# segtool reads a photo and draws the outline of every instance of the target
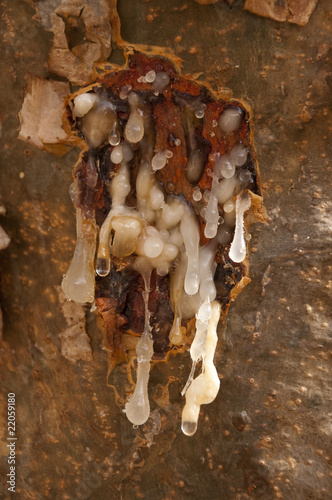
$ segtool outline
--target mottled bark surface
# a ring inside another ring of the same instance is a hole
[[[72,363],[61,355],[60,333],[68,328],[57,301],[57,288],[72,256],[75,238],[74,212],[68,193],[75,150],[60,159],[16,140],[26,72],[47,78],[46,64],[53,37],[31,21],[34,11],[24,2],[17,0],[2,4],[1,111],[1,199],[7,210],[0,223],[11,239],[9,247],[1,252],[1,301],[4,325],[1,352],[1,496],[10,499],[6,488],[7,460],[7,393],[15,392],[17,403],[17,498],[49,499],[192,499],[207,500],[263,498],[331,499],[331,386],[330,382],[332,257],[331,252],[331,166],[328,147],[330,120],[329,112],[331,75],[330,60],[331,23],[328,17],[329,0],[320,0],[306,27],[280,23],[250,14],[235,3],[232,9],[224,3],[203,6],[191,1],[118,1],[123,37],[127,42],[171,47],[183,60],[183,73],[199,75],[212,86],[232,89],[233,97],[249,100],[254,112],[255,142],[269,224],[252,227],[250,283],[231,306],[226,325],[220,328],[220,340],[216,360],[221,379],[220,393],[213,404],[201,408],[200,426],[192,439],[184,436],[179,428],[183,399],[180,395],[190,368],[189,354],[172,354],[166,362],[156,363],[151,374],[151,417],[143,427],[135,430],[117,408],[130,390],[125,366],[114,369],[106,386],[107,356],[101,347],[102,337],[94,314],[86,312],[86,328],[91,341],[93,360]],[[110,57],[119,58],[119,51],[115,50]]]

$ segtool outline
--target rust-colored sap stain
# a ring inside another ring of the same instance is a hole
[[[251,180],[244,188],[251,191],[252,207],[246,219],[246,226],[255,219],[264,220],[257,164],[251,139],[251,127],[249,110],[241,101],[224,99],[221,95],[215,96],[209,88],[181,75],[172,60],[159,56],[148,56],[135,51],[128,58],[126,69],[116,67],[111,71],[104,74],[93,84],[78,91],[68,99],[65,129],[76,137],[77,144],[83,149],[80,159],[74,169],[74,175],[79,187],[75,202],[76,207],[81,209],[84,217],[89,218],[95,217],[98,227],[102,225],[112,205],[108,188],[109,181],[116,173],[119,167],[111,162],[110,155],[113,148],[107,141],[98,148],[89,150],[80,128],[80,119],[74,119],[72,103],[77,94],[92,92],[109,96],[116,107],[120,128],[124,128],[129,116],[129,105],[119,97],[122,86],[131,86],[131,90],[136,92],[144,102],[148,101],[155,126],[155,151],[170,150],[173,154],[164,168],[156,172],[156,178],[166,195],[181,195],[199,218],[201,246],[208,241],[204,235],[205,222],[200,214],[205,205],[204,200],[194,201],[193,194],[197,186],[203,192],[212,186],[213,154],[217,152],[221,155],[229,153],[237,142],[241,141],[249,152],[247,161],[243,167],[252,172]],[[112,266],[109,276],[101,278],[97,276],[95,293],[97,309],[104,321],[104,347],[108,353],[109,371],[127,358],[126,349],[122,342],[122,333],[128,332],[136,337],[142,333],[144,325],[144,306],[142,292],[144,285],[142,276],[131,268],[134,259],[133,255],[121,259],[112,256]],[[173,313],[170,301],[169,275],[158,276],[155,269],[152,273],[149,300],[150,321],[154,344],[154,360],[163,359],[173,347],[167,338],[173,322]],[[217,300],[222,304],[222,315],[226,314],[231,301],[249,281],[247,259],[242,263],[236,264],[229,259],[229,245],[219,245],[216,257],[217,267],[215,277],[217,292]],[[188,133],[186,129],[183,108],[186,104],[194,107],[196,102],[205,105],[204,120],[194,119],[196,144],[205,156],[204,169],[197,183],[191,183],[186,178],[185,169],[188,158]],[[243,112],[243,119],[240,128],[236,132],[224,134],[217,124],[221,113],[228,106],[239,107]],[[170,79],[168,87],[160,94],[156,94],[150,84],[137,80],[151,71],[166,72]],[[136,206],[135,185],[140,158],[139,148],[135,145],[131,145],[136,150],[131,166],[132,189],[127,200],[128,206]],[[90,188],[87,182],[90,154],[98,166],[98,181],[94,188]],[[188,320],[182,320],[182,326],[188,327]],[[180,144],[174,145],[175,137],[181,140]]]

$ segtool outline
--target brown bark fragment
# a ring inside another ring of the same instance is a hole
[[[287,17],[288,22],[298,24],[303,26],[308,23],[309,19],[315,8],[318,0],[289,0],[289,13],[288,19]]]
[[[278,21],[282,22],[289,21],[287,22],[298,24],[303,26],[307,24],[312,13],[316,5],[318,0],[246,0],[244,8],[252,13]]]
[[[81,85],[86,84],[97,77],[95,66],[101,62],[105,62],[111,53],[111,29],[110,18],[114,9],[113,0],[91,0],[87,1],[73,0],[47,0],[43,2],[31,0],[26,0],[36,11],[34,19],[38,20],[47,31],[51,31],[54,35],[53,44],[49,56],[48,64],[50,72],[66,78],[74,85]]]
[[[85,330],[85,323],[81,322],[73,325],[60,334],[59,337],[61,341],[61,354],[68,360],[74,363],[81,360],[83,361],[90,362],[92,359],[92,352],[90,342]]]
[[[92,351],[89,338],[86,332],[85,325],[85,312],[82,306],[79,305],[72,301],[66,300],[64,293],[60,287],[56,287],[58,293],[60,305],[64,316],[69,327],[59,335],[61,342],[61,354],[68,360],[75,363],[80,360],[88,362],[92,361]]]
[[[96,77],[95,65],[99,62],[104,62],[109,56],[111,52],[111,27],[107,17],[108,10],[106,4],[102,1],[93,3],[90,7],[88,2],[81,2],[78,0],[73,0],[70,2],[64,3],[51,14],[52,30],[54,34],[53,46],[50,52],[48,62],[50,71],[66,78],[75,85],[82,85],[87,83]]]
[[[126,323],[126,320],[120,315],[115,312],[118,305],[117,301],[113,299],[103,298],[97,298],[96,302],[98,310],[103,319],[104,327],[103,335],[104,337],[104,347],[108,355],[108,376],[116,365],[127,360],[124,348],[121,341],[122,333],[121,327]]]
[[[70,139],[62,126],[62,118],[64,111],[64,101],[66,96],[70,91],[69,83],[43,79],[29,74],[26,77],[28,84],[24,101],[19,116],[21,127],[19,134],[19,138],[49,152],[61,155],[67,152],[68,148],[63,143],[69,143]]]
[[[286,0],[246,0],[244,8],[249,11],[255,14],[259,15],[263,17],[267,17],[282,22],[286,21],[288,11],[286,5]]]

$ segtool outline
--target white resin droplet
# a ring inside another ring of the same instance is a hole
[[[153,83],[153,87],[156,92],[161,93],[166,89],[170,81],[170,79],[167,73],[165,72],[159,72],[156,76],[156,77]]]
[[[123,85],[120,89],[119,97],[123,100],[127,99],[129,93],[132,88],[132,86],[130,85]]]
[[[200,189],[198,188],[199,189],[195,189],[193,193],[193,200],[196,201],[200,201],[202,198],[202,193]]]
[[[130,105],[131,110],[128,121],[125,128],[124,133],[125,138],[128,142],[132,143],[136,143],[142,140],[144,133],[144,126],[143,113],[138,107],[139,101],[139,97],[136,93],[132,92],[128,96],[128,101]]]
[[[183,328],[181,325],[181,318],[175,315],[171,330],[170,329],[169,338],[170,342],[174,345],[180,345],[183,341]]]
[[[211,193],[208,204],[206,208],[205,215],[205,220],[210,223],[217,223],[219,219],[218,203],[217,196],[215,196],[215,194],[211,192]]]
[[[217,177],[223,176],[225,178],[230,178],[234,176],[235,172],[235,166],[230,156],[231,155],[225,155],[221,156],[220,160],[216,163],[215,168]]]
[[[233,200],[228,200],[223,206],[223,210],[227,213],[229,213],[233,211],[235,207],[234,204]]]
[[[216,223],[210,223],[208,222],[205,227],[204,232],[205,237],[211,239],[215,237],[217,233],[218,228],[218,224]]]
[[[198,416],[196,413],[190,416],[193,417],[194,417],[192,422],[188,421],[185,421],[181,423],[181,429],[184,434],[189,437],[195,434],[196,430],[197,430]],[[199,408],[198,411],[199,413]]]
[[[149,165],[148,162],[145,162],[140,165],[136,181],[136,185],[137,201],[139,210],[141,210],[142,205],[146,204],[147,198],[149,197],[149,193],[153,185],[153,174]]]
[[[153,83],[154,82],[156,78],[156,74],[154,70],[152,70],[148,72],[145,76],[146,82],[151,83]]]
[[[234,165],[238,166],[242,166],[246,163],[248,154],[246,147],[243,144],[239,143],[234,146],[234,147],[230,153],[231,160],[233,161]]]
[[[139,95],[135,92],[134,91],[128,94],[128,101],[129,105],[133,107],[137,107],[140,101],[140,99]]]
[[[183,237],[186,252],[188,259],[187,271],[186,271],[184,287],[185,291],[188,295],[193,295],[197,293],[199,288],[199,263],[198,259],[199,255],[199,242],[200,238],[199,231],[199,226],[195,215],[187,209],[185,214],[180,223],[180,230]]]
[[[162,206],[164,203],[164,195],[162,191],[156,186],[153,186],[151,190],[149,195],[150,201],[150,207],[154,210],[159,210]]]
[[[163,168],[166,164],[167,159],[164,151],[162,152],[158,152],[152,159],[152,163],[151,163],[153,170],[159,170]]]
[[[112,228],[114,232],[112,247],[112,253],[114,257],[122,258],[132,254],[136,250],[137,239],[142,231],[142,223],[138,220],[132,217],[121,215],[117,217],[115,216],[112,221]]]
[[[120,133],[115,130],[113,130],[110,134],[108,139],[109,143],[113,146],[118,146],[120,142]]]
[[[203,200],[207,202],[209,201],[210,195],[210,190],[206,189],[204,192],[203,196]]]
[[[127,163],[131,161],[133,159],[134,155],[131,145],[124,141],[122,144],[123,152],[123,161]]]
[[[204,217],[207,223],[204,230],[204,234],[206,238],[214,238],[217,233],[219,217],[218,198],[218,188],[219,186],[217,178],[213,176],[212,186],[209,198]]]
[[[145,255],[150,258],[155,258],[159,256],[162,253],[164,245],[162,240],[159,237],[149,236],[145,241],[143,246]]]
[[[244,170],[242,170],[239,175],[239,178],[242,183],[246,183],[251,180],[252,175],[250,171],[246,169]]]
[[[74,113],[76,117],[82,117],[89,112],[94,105],[97,99],[97,95],[92,93],[85,93],[79,95],[75,97],[74,102]]]
[[[174,228],[181,220],[184,215],[185,211],[185,207],[180,201],[176,199],[172,199],[172,200],[165,204],[162,208],[162,219],[167,229]]]
[[[196,108],[195,113],[196,118],[201,119],[204,117],[206,106],[206,105],[202,103]]]
[[[94,105],[89,112],[82,117],[82,132],[86,140],[91,148],[98,148],[104,141],[108,140],[110,132],[116,128],[117,128],[117,117],[114,105],[109,100],[99,97],[98,97]]]
[[[157,266],[156,267],[157,272],[159,276],[166,276],[169,272],[169,265],[165,262]]]
[[[172,261],[175,259],[178,254],[178,247],[175,245],[171,243],[165,243],[164,246],[164,253],[167,260]]]
[[[112,208],[117,207],[124,206],[126,198],[130,192],[131,187],[130,186],[130,176],[129,169],[127,164],[123,162],[120,168],[115,176],[111,181],[110,192],[112,199]]]
[[[151,236],[158,237],[159,235],[159,233],[157,229],[153,226],[147,226],[145,230],[147,236]]]
[[[97,257],[96,262],[96,274],[97,272],[98,276],[103,277],[107,276],[110,272],[111,266],[111,262],[110,257],[104,257],[106,258],[101,257]]]
[[[131,143],[136,143],[142,140],[144,133],[144,127],[142,115],[135,108],[130,114],[128,121],[126,125],[124,134],[127,141]]]
[[[123,150],[122,145],[118,145],[112,150],[111,155],[111,161],[115,164],[119,164],[122,162],[123,158]]]
[[[200,307],[197,314],[197,319],[203,322],[205,322],[209,320],[211,316],[212,312],[211,305],[209,301],[205,301]]]
[[[207,244],[200,248],[199,256],[200,276],[200,286],[199,293],[200,297],[203,302],[211,302],[215,299],[216,295],[216,288],[214,282],[214,276],[216,268],[215,256],[217,249],[217,242],[215,238]]]
[[[242,192],[238,197],[236,201],[236,220],[234,237],[230,247],[229,256],[234,262],[238,263],[242,262],[245,258],[246,254],[246,245],[244,237],[244,213],[250,208],[251,204],[251,200],[250,195],[246,192]]]
[[[179,248],[183,245],[183,239],[182,235],[178,226],[177,226],[170,232],[170,236],[169,237],[168,242],[173,244]]]
[[[240,127],[242,120],[243,116],[243,112],[240,108],[236,107],[228,107],[221,113],[219,121],[220,128],[225,132],[228,133],[236,131]]]
[[[159,231],[160,238],[165,242],[168,242],[170,234],[166,229],[163,229]]]

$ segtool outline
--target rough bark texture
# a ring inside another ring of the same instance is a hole
[[[65,295],[61,288],[62,287],[57,287],[58,296],[61,309],[68,326],[59,336],[61,343],[61,354],[68,360],[74,363],[81,360],[86,361],[92,361],[92,351],[88,334],[87,336],[85,321],[85,311],[84,307],[70,300],[66,300]]]
[[[65,154],[69,149],[62,143],[71,141],[62,126],[62,117],[64,113],[65,99],[70,91],[70,87],[68,82],[63,82],[48,80],[27,74],[27,88],[25,97],[22,108],[19,114],[21,126],[19,138],[36,146],[47,151],[57,154]]]
[[[222,378],[220,392],[214,404],[202,408],[199,429],[193,438],[187,438],[180,431],[180,416],[183,403],[180,393],[189,371],[189,355],[173,355],[154,366],[151,375],[151,417],[142,428],[134,429],[117,408],[130,388],[125,368],[115,368],[106,386],[107,358],[101,347],[102,337],[93,314],[85,314],[93,353],[93,361],[72,363],[62,357],[59,333],[67,327],[58,306],[55,286],[59,284],[73,253],[75,228],[74,214],[68,192],[75,155],[73,150],[61,159],[16,140],[26,72],[47,78],[46,63],[53,38],[30,20],[35,13],[24,1],[2,2],[1,61],[3,111],[0,117],[2,126],[0,183],[7,212],[0,222],[12,241],[1,253],[1,301],[4,325],[1,352],[1,478],[8,472],[7,423],[7,393],[15,392],[17,403],[17,499],[71,498],[164,500],[173,498],[205,500],[267,498],[318,500],[331,498],[331,385],[330,381],[332,260],[331,255],[331,164],[329,157],[330,48],[331,26],[328,14],[329,0],[320,0],[306,27],[284,24],[250,14],[235,4],[231,10],[224,2],[208,6],[174,0],[142,2],[118,1],[124,39],[132,43],[168,46],[183,59],[183,73],[201,73],[212,86],[232,89],[234,97],[250,100],[255,114],[255,142],[269,224],[252,228],[250,273],[252,281],[231,306],[226,329],[221,328],[217,364]],[[10,498],[3,478],[0,488],[2,498]],[[112,386],[122,389],[116,394]]]
[[[84,85],[97,77],[96,66],[99,62],[104,62],[111,53],[111,27],[109,17],[109,4],[111,7],[115,0],[88,0],[84,1],[76,0],[48,0],[41,2],[33,0],[26,0],[36,11],[34,18],[47,30],[53,33],[53,40],[48,59],[48,68],[50,73],[58,75],[67,79],[74,85]]]

